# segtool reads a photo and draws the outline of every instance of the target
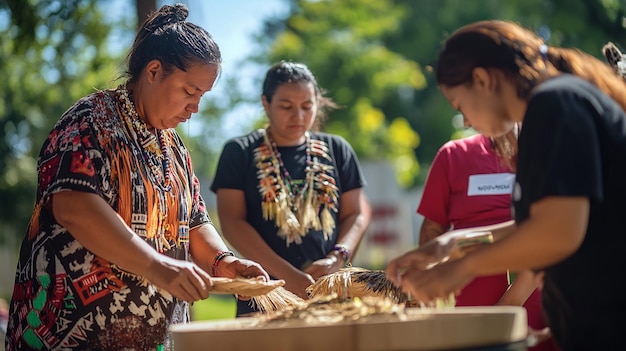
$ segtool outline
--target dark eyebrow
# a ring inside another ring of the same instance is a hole
[[[203,93],[203,94],[208,91],[211,91],[209,90],[204,91],[206,90],[204,90],[192,83],[188,83],[192,88],[199,92]]]

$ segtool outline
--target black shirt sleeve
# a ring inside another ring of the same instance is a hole
[[[366,182],[356,154],[351,146],[342,136],[332,135],[329,144],[331,144],[334,150],[335,163],[337,168],[341,192],[344,193],[351,190],[364,187]]]
[[[528,216],[528,209],[532,203],[549,196],[584,196],[594,200],[602,201],[602,171],[600,146],[593,117],[594,109],[589,102],[570,91],[556,91],[552,90],[539,93],[533,97],[529,103],[519,140],[518,170],[517,181],[521,188],[522,203],[526,204],[526,208],[515,216],[519,220]]]
[[[225,144],[219,159],[215,177],[210,188],[215,194],[219,188],[236,189],[245,191],[245,172],[243,172],[249,163],[247,154],[242,146],[235,140],[231,140]]]

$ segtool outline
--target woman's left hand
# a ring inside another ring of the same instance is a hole
[[[262,279],[266,282],[270,280],[269,275],[258,263],[250,260],[237,258],[233,256],[227,256],[220,261],[217,267],[218,276],[230,278],[234,278],[238,277]],[[236,295],[238,299],[246,301],[252,298],[249,296]]]
[[[247,278],[260,278],[266,281],[270,280],[268,273],[257,263],[250,260],[237,258],[232,256],[229,256],[222,259],[219,263],[217,269],[218,276],[230,278],[242,277]]]
[[[334,273],[338,270],[343,267],[343,259],[333,254],[329,254],[328,256],[321,259],[315,261],[308,267],[304,271],[312,276],[316,280],[325,275],[329,274]]]

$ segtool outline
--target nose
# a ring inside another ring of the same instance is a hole
[[[197,113],[199,109],[199,103],[195,103],[195,102],[191,104],[188,104],[186,110],[192,113]]]
[[[301,108],[296,108],[295,110],[294,117],[296,117],[298,119],[302,119],[304,117],[305,113],[305,111]]]

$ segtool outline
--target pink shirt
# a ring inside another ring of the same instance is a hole
[[[512,218],[511,207],[511,193],[514,176],[494,151],[489,138],[481,135],[475,135],[466,138],[450,141],[440,148],[430,169],[418,211],[424,217],[441,225],[447,230],[488,225],[507,221]],[[496,304],[509,286],[506,273],[491,276],[478,277],[462,289],[461,293],[456,298],[456,306],[486,306]]]
[[[493,224],[511,220],[511,193],[514,177],[511,171],[497,155],[493,149],[490,139],[482,135],[475,135],[466,138],[450,141],[440,148],[430,169],[420,204],[417,211],[426,218],[450,229],[458,229]]]
[[[511,171],[497,155],[494,150],[490,139],[480,134],[448,142],[440,148],[430,169],[420,204],[417,211],[426,218],[439,224],[448,229],[459,229],[501,223],[512,219],[511,204],[511,193],[514,180],[514,176]],[[477,277],[462,289],[461,293],[456,298],[456,306],[487,306],[496,304],[509,286],[506,273],[497,275]],[[529,325],[537,330],[546,326],[541,311],[541,298],[539,290],[535,290],[523,305],[527,309]],[[557,350],[552,341],[548,340],[528,350],[537,351],[552,351]]]

